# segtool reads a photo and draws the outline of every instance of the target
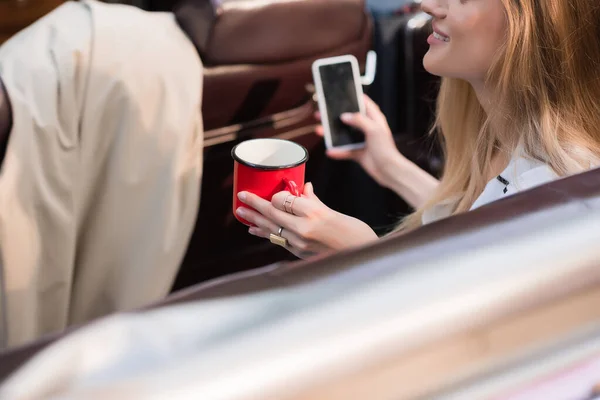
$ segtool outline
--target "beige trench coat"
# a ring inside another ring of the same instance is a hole
[[[14,125],[0,176],[0,246],[2,257],[1,339],[4,346],[14,346],[115,311],[138,307],[167,294],[187,246],[197,215],[202,167],[202,64],[192,44],[177,25],[172,14],[147,12],[128,6],[88,2],[66,3],[19,34],[0,47],[0,74],[12,104]]]

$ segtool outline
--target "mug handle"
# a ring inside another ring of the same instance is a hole
[[[283,180],[286,186],[286,190],[290,192],[293,195],[297,197],[301,197],[301,194],[297,184],[292,180],[286,179],[288,178],[283,178]]]

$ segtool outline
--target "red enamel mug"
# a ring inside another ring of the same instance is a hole
[[[231,153],[234,160],[234,169],[233,212],[236,218],[245,225],[251,226],[252,224],[238,216],[234,211],[240,206],[251,208],[238,200],[238,192],[246,191],[255,194],[264,199],[271,201],[274,194],[286,190],[298,197],[303,193],[305,176],[305,165],[308,159],[308,152],[305,147],[288,140],[268,138],[262,138],[245,141],[235,146]]]

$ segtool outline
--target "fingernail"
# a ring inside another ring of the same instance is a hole
[[[238,199],[242,201],[245,201],[247,196],[245,192],[239,192],[238,195]]]
[[[241,207],[236,210],[237,215],[242,216],[244,216],[245,212],[245,210]]]
[[[344,113],[340,115],[340,119],[346,122],[348,122],[352,120],[353,116],[351,113]]]
[[[256,235],[256,229],[252,227],[250,228],[249,228],[248,232],[253,235]]]

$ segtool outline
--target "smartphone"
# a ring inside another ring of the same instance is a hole
[[[365,109],[360,74],[357,59],[351,55],[344,55],[335,57],[319,59],[312,64],[312,71],[323,128],[326,147],[340,149],[357,149],[365,146],[365,138],[362,132],[343,123],[339,117],[344,113],[364,113]]]

